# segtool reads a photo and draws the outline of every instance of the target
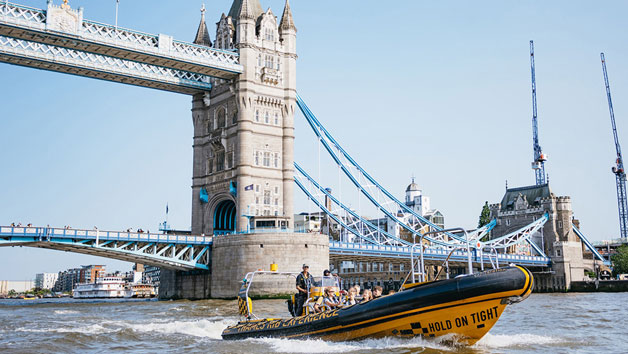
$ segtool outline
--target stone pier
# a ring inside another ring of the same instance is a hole
[[[329,268],[329,241],[326,235],[314,233],[262,233],[215,236],[211,255],[212,259],[211,272],[192,271],[186,272],[162,269],[160,280],[159,299],[187,299],[194,300],[212,298],[235,298],[246,273],[260,269],[268,271],[273,263],[277,264],[279,272],[300,272],[304,263],[309,264],[312,275],[321,276],[324,269]],[[251,290],[250,296],[266,296],[273,297],[296,293],[294,277],[274,277],[257,277]]]

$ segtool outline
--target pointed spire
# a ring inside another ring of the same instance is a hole
[[[235,20],[245,14],[245,18],[250,18],[255,19],[263,13],[259,0],[234,0],[228,14],[230,16]]]
[[[205,5],[203,4],[201,8],[201,20],[197,32],[196,36],[193,43],[210,47],[212,46],[211,40],[207,28],[205,18]]]
[[[284,9],[281,21],[279,27],[282,30],[287,30],[294,29],[296,32],[296,27],[295,27],[290,7],[289,0],[286,0]]]

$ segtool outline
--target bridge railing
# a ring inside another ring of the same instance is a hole
[[[342,242],[332,241],[330,244],[330,253],[333,250],[351,251],[371,253],[377,253],[399,257],[410,258],[410,247],[385,245],[346,243]],[[500,262],[547,265],[551,259],[545,257],[513,254],[504,254],[498,253],[497,256]],[[425,257],[435,256],[445,258],[451,251],[444,248],[427,248],[424,252]],[[451,260],[467,260],[467,250],[457,250],[452,253]]]
[[[175,235],[167,234],[147,233],[129,232],[89,230],[58,228],[38,227],[22,227],[0,226],[0,237],[5,236],[25,236],[44,239],[55,238],[80,239],[87,239],[103,241],[119,241],[134,242],[157,243],[163,244],[168,243],[194,245],[207,245],[213,242],[213,237],[201,236]]]
[[[239,54],[236,52],[232,52],[172,39],[172,37],[164,35],[155,35],[115,26],[110,25],[88,20],[84,20],[82,26],[82,37],[106,44],[114,44],[118,47],[122,46],[129,49],[148,51],[156,54],[167,55],[204,65],[211,61],[215,61],[226,67],[230,67],[236,71],[241,71],[239,64]]]
[[[3,0],[0,4],[0,15],[4,18],[11,18],[15,22],[26,24],[45,24],[46,18],[46,14],[43,10],[21,5],[9,3]]]

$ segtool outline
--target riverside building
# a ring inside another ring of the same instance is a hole
[[[38,273],[40,274],[36,274],[35,281],[35,286],[36,288],[45,289],[53,289],[56,282],[58,278],[58,273]]]

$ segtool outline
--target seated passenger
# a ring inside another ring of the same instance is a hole
[[[373,299],[373,295],[371,291],[372,290],[366,289],[363,292],[362,296],[362,300],[359,302],[365,302],[369,301]]]
[[[334,294],[332,288],[325,288],[324,292],[324,296],[319,297],[314,305],[314,311],[318,313],[322,312],[326,309],[333,309],[337,308],[341,306],[334,298]]]
[[[376,299],[382,296],[383,290],[384,289],[380,286],[375,286],[372,292],[373,296],[373,299]]]
[[[352,287],[353,288],[350,288],[347,296],[344,303],[344,306],[349,306],[354,305],[358,302],[356,298],[357,294],[356,289]]]

